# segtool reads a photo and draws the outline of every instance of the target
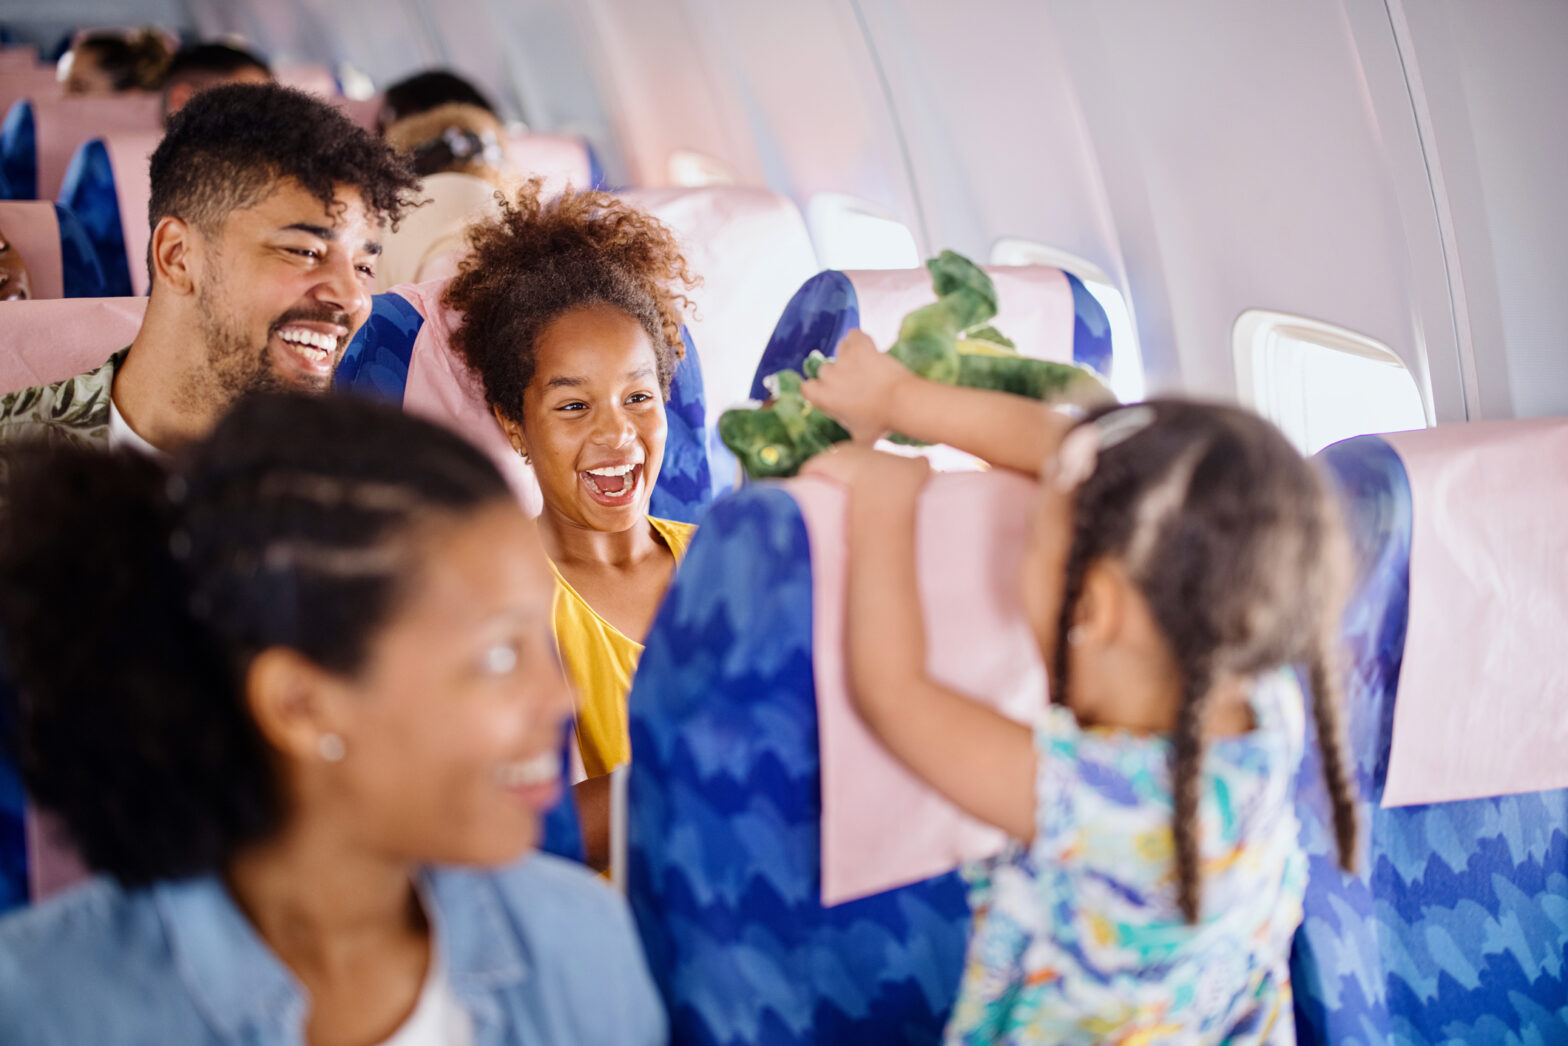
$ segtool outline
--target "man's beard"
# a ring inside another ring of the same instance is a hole
[[[182,383],[181,395],[220,412],[242,397],[255,393],[284,391],[322,393],[330,390],[331,376],[316,379],[306,375],[299,375],[290,380],[277,372],[270,348],[271,337],[284,325],[298,321],[318,321],[349,327],[351,319],[345,314],[329,309],[295,308],[273,320],[259,345],[250,342],[248,334],[224,308],[225,280],[214,280],[198,289],[195,301],[199,318],[201,336],[207,351],[207,368]]]

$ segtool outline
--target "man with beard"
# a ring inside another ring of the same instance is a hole
[[[270,387],[327,391],[338,361],[353,334],[368,316],[383,223],[397,222],[417,182],[394,152],[328,104],[294,90],[271,85],[228,85],[204,91],[171,120],[166,136],[151,158],[149,271],[152,285],[143,323],[132,344],[89,373],[0,397],[0,444],[37,439],[165,453],[206,432],[239,396]]]

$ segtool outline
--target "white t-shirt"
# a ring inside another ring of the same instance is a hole
[[[413,1013],[381,1046],[473,1046],[474,1032],[470,1016],[462,1007],[453,993],[441,963],[433,954],[431,967]]]
[[[109,424],[109,449],[114,450],[126,448],[164,464],[168,463],[169,455],[155,447],[129,427],[111,397]]]

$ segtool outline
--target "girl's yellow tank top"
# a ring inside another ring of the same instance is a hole
[[[604,775],[631,758],[626,697],[644,645],[630,639],[597,614],[551,563],[557,583],[552,614],[554,634],[567,676],[575,691],[575,723],[580,753],[588,778]],[[696,529],[695,525],[650,517],[649,521],[679,564]]]

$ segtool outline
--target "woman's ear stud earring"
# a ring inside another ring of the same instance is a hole
[[[318,741],[318,753],[323,760],[330,763],[340,762],[346,754],[346,747],[341,737],[334,733],[329,732],[322,734]]]
[[[1074,625],[1069,628],[1066,635],[1066,640],[1069,645],[1077,646],[1086,638],[1086,631],[1082,625]]]

